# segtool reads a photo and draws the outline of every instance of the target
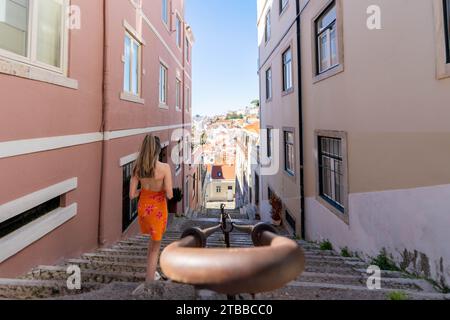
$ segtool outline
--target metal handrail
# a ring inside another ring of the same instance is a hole
[[[271,291],[281,288],[291,281],[295,279],[304,271],[305,265],[304,253],[297,243],[285,237],[279,236],[273,226],[263,223],[253,226],[245,226],[233,224],[237,230],[251,234],[255,248],[205,248],[207,238],[222,228],[222,224],[203,230],[196,228],[189,229],[184,232],[182,238],[166,247],[162,253],[160,261],[162,270],[167,277],[176,282],[193,285],[199,288],[207,289],[229,295],[248,293],[253,294]]]

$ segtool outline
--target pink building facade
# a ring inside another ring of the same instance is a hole
[[[184,20],[184,0],[138,1],[56,1],[45,4],[34,1],[19,1],[5,0],[0,7],[0,91],[2,98],[0,124],[0,252],[0,277],[10,277],[20,275],[37,265],[55,263],[65,258],[78,256],[83,252],[112,243],[125,236],[138,232],[136,202],[129,201],[127,189],[131,170],[141,143],[146,134],[152,133],[160,138],[164,148],[161,160],[171,164],[174,176],[174,186],[188,193],[190,166],[180,161],[190,155],[189,136],[191,121],[191,99],[192,93],[191,70],[193,34]],[[180,202],[177,208],[179,214],[185,209]]]

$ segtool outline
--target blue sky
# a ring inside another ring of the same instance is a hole
[[[258,46],[256,20],[256,0],[185,0],[186,20],[192,27],[196,41],[193,51],[193,114],[210,115],[223,113],[229,110],[236,110],[249,105],[252,100],[259,98],[257,67]]]

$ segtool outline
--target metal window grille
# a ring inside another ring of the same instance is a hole
[[[123,167],[123,190],[122,205],[123,203],[122,212],[122,230],[123,232],[134,222],[138,215],[138,199],[131,200],[129,196],[130,184],[134,163],[133,162]]]
[[[343,139],[326,137],[319,137],[319,170],[320,182],[320,196],[342,212],[344,212],[344,192],[343,163],[342,140]]]

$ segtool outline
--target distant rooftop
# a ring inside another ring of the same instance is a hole
[[[213,166],[208,166],[208,172],[210,169],[212,179],[219,180],[234,180],[236,177],[235,166],[233,165],[219,165],[221,166],[215,165],[211,165]]]

